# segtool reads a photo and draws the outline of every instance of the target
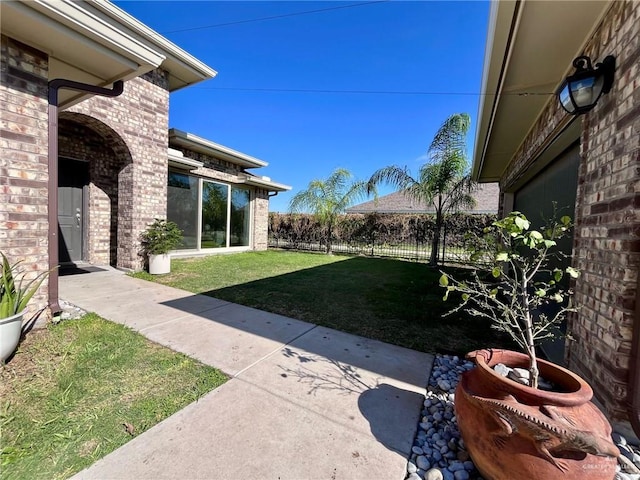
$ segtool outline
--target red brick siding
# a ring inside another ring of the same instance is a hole
[[[253,248],[256,250],[267,250],[268,246],[268,227],[269,199],[268,192],[264,190],[257,190],[256,193],[254,203],[254,225]]]
[[[117,134],[96,120],[83,115],[67,112],[61,112],[59,122],[59,156],[89,162],[88,211],[84,213],[87,219],[86,246],[86,260],[91,263],[102,265],[117,265],[118,212],[119,206],[120,175],[132,161],[127,148]]]
[[[107,212],[110,200],[113,206],[113,195],[117,195],[117,232],[116,263],[120,268],[141,269],[143,261],[139,254],[139,235],[154,218],[166,216],[168,124],[168,103],[167,78],[165,72],[159,70],[126,82],[123,94],[118,97],[93,97],[66,110],[64,114],[77,121],[85,118],[88,127],[102,137],[106,148],[111,148],[115,151],[103,165],[96,159],[88,159],[97,164],[91,167],[92,177],[90,189],[90,200],[97,211],[90,212],[90,259],[98,263],[113,262],[113,229],[105,226],[114,224],[111,218],[115,211]],[[82,114],[92,119],[80,116],[74,117],[70,114]]]
[[[598,62],[608,55],[616,55],[617,69],[612,92],[602,97],[594,110],[582,117],[581,154],[575,217],[575,232],[573,265],[583,273],[575,285],[575,303],[579,310],[569,318],[569,329],[575,340],[568,343],[565,356],[568,366],[589,381],[609,416],[614,420],[625,419],[628,370],[637,277],[640,266],[640,87],[639,77],[640,41],[640,3],[629,1],[613,2],[602,23],[585,47],[584,53]],[[535,160],[540,146],[564,127],[568,117],[554,97],[550,102],[513,159],[501,183],[502,188],[508,190]]]
[[[29,278],[48,269],[47,153],[48,149],[47,125],[48,119],[47,85],[48,77],[48,55],[5,36],[0,36],[1,55],[0,70],[0,250],[7,255],[11,263],[21,260]],[[30,304],[30,311],[36,311],[47,305],[46,281]]]

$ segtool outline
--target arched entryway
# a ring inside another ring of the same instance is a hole
[[[118,266],[122,257],[122,241],[131,230],[131,216],[125,213],[131,209],[130,205],[133,171],[131,154],[124,140],[109,126],[91,116],[70,112],[60,112],[59,117],[59,165],[58,214],[59,236],[59,257],[61,264],[83,262],[99,265],[109,265]]]

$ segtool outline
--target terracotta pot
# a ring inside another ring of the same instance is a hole
[[[476,466],[486,480],[543,480],[568,479],[613,480],[619,452],[611,439],[611,427],[605,417],[591,401],[593,393],[591,387],[582,379],[570,371],[552,363],[539,360],[539,369],[542,376],[556,385],[561,393],[534,389],[501,376],[491,368],[498,363],[528,369],[529,361],[527,355],[505,350],[479,350],[466,355],[478,365],[463,374],[456,390],[455,407],[458,425],[465,444]]]

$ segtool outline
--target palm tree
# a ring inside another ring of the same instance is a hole
[[[306,190],[298,192],[290,201],[289,208],[292,213],[307,211],[313,214],[316,219],[322,226],[323,230],[327,254],[331,254],[331,246],[332,234],[339,215],[344,213],[347,208],[359,199],[368,197],[372,192],[375,196],[375,186],[369,186],[367,182],[352,180],[352,175],[348,170],[339,168],[334,171],[326,180],[314,180],[310,182]]]
[[[420,167],[417,178],[413,177],[406,167],[390,166],[381,168],[373,174],[368,183],[371,192],[378,184],[387,183],[401,190],[410,197],[433,207],[436,215],[435,228],[431,249],[430,264],[437,266],[440,235],[445,213],[464,207],[473,207],[476,201],[471,194],[475,186],[469,175],[466,154],[466,136],[470,123],[470,116],[465,113],[451,115],[442,125],[433,139],[428,151],[429,161]]]

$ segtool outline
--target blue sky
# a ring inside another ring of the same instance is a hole
[[[118,6],[219,72],[217,78],[171,93],[169,126],[187,131],[269,162],[268,167],[252,171],[294,188],[271,199],[270,211],[287,211],[290,198],[315,178],[325,178],[338,167],[345,168],[364,181],[378,168],[389,165],[408,166],[413,173],[425,160],[426,151],[437,129],[451,113],[468,112],[473,121],[468,143],[471,158],[477,113],[489,8],[489,2],[390,1],[359,4],[353,1],[215,1],[175,2],[161,1],[115,2]],[[324,11],[299,15],[292,14],[314,10]],[[255,21],[267,17],[280,17]]]

